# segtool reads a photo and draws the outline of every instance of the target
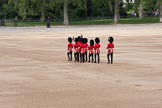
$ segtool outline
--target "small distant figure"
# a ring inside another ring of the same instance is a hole
[[[94,50],[93,52],[94,46],[94,40],[92,38],[90,41],[90,45],[88,46],[89,56],[89,61],[88,62],[93,62],[94,61],[93,56],[93,54]],[[92,58],[92,61],[91,60]]]
[[[94,63],[96,63],[96,58],[98,58],[98,63],[100,63],[100,46],[99,42],[100,44],[100,40],[97,36],[95,39],[94,51],[95,49],[95,59]]]
[[[48,17],[47,20],[47,28],[50,28],[50,17]]]
[[[67,48],[68,52],[67,50],[68,61],[72,61],[72,48],[73,50],[72,38],[70,36],[68,39],[68,43],[69,42],[67,46],[68,46],[68,50]]]
[[[108,40],[109,43],[108,43],[106,48],[108,49],[107,57],[108,63],[107,61],[108,65],[110,62],[112,65],[113,61],[113,52],[114,46],[113,41],[114,43],[114,38],[113,37],[109,37]]]

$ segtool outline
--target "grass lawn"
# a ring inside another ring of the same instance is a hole
[[[145,18],[141,19],[137,18],[121,18],[118,23],[121,24],[137,24],[152,23],[159,23],[159,18],[155,17],[151,18]],[[71,20],[70,25],[106,25],[113,24],[113,19],[108,19],[106,20],[94,20],[78,21],[72,21]],[[46,22],[18,22],[17,25],[19,27],[34,26],[46,26]],[[63,23],[61,22],[51,22],[51,25],[54,26],[59,25],[63,25]],[[15,23],[7,21],[6,24],[6,26],[13,26],[14,28],[15,24]]]
[[[120,19],[119,22],[121,24],[138,24],[151,23],[159,23],[159,18],[155,17],[151,18],[142,18],[144,19],[136,18],[128,18]]]

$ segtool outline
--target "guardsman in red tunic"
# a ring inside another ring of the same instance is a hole
[[[80,60],[81,56],[80,58],[81,54],[81,48],[80,47],[82,43],[81,42],[81,38],[82,37],[78,36],[78,40],[77,44],[78,44],[79,56],[79,62]]]
[[[94,63],[96,63],[96,59],[98,56],[98,63],[100,63],[100,46],[99,42],[100,44],[100,40],[97,36],[95,39],[94,52],[95,50],[95,59]]]
[[[79,47],[78,40],[79,42],[78,38],[75,38],[74,50],[74,54],[75,62],[79,62]]]
[[[90,41],[90,45],[88,46],[89,56],[89,61],[87,62],[91,62],[91,57],[92,59],[92,63],[93,61],[93,54],[94,50],[93,52],[94,46],[94,40],[91,39]]]
[[[68,61],[72,61],[72,48],[73,50],[72,38],[70,36],[68,39],[69,44],[68,42],[67,48],[68,47],[67,51]]]
[[[85,62],[85,58],[84,60],[85,56],[84,58],[85,54],[85,49],[84,42],[84,38],[81,39],[80,50],[80,63],[84,63]]]
[[[114,41],[113,37],[109,37],[108,39],[109,43],[108,43],[106,48],[108,49],[107,58],[108,62],[106,63],[111,63],[112,65],[113,61],[113,52],[114,46],[113,41]],[[109,59],[109,57],[110,57],[110,58]]]

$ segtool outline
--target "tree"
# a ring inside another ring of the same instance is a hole
[[[114,5],[115,9],[114,18],[114,23],[118,23],[119,17],[120,19],[119,14],[119,0],[115,0],[114,4],[115,6]]]
[[[133,5],[134,8],[133,9],[136,16],[137,18],[139,15],[138,10],[139,0],[134,0],[134,7]]]
[[[92,12],[92,16],[95,17],[113,17],[114,13],[114,0],[92,0],[92,5],[91,3],[92,10],[91,8]]]
[[[162,22],[162,0],[159,1],[160,9],[160,22]]]
[[[92,17],[92,11],[93,13],[92,6],[92,0],[86,0],[86,6],[85,10],[87,15],[87,17]]]
[[[46,12],[47,8],[46,10],[46,4],[45,6],[46,2],[45,0],[41,0],[42,4],[41,2],[41,22],[44,22],[46,18]]]
[[[64,25],[69,25],[68,12],[68,0],[64,0]]]
[[[160,7],[160,2],[162,2],[162,0],[0,0],[0,18],[12,18],[17,17],[24,20],[29,19],[40,19],[43,23],[48,16],[56,21],[63,21],[64,24],[67,25],[69,24],[69,20],[82,20],[91,18],[92,19],[110,18],[114,17],[114,23],[117,23],[120,18],[120,16],[122,16],[126,17],[129,13],[131,16],[134,11],[136,16],[141,18],[143,17],[143,13],[146,15],[153,16],[157,16],[159,12],[162,12],[162,9]]]
[[[143,16],[143,0],[140,0],[140,7],[139,14],[139,18],[141,18],[142,20]]]
[[[83,0],[84,4],[85,16],[87,17],[88,16],[87,11],[87,0]]]
[[[12,15],[14,13],[11,6],[8,6],[8,0],[1,0],[0,3],[0,20],[2,18],[3,19],[7,17],[7,15],[11,13]]]

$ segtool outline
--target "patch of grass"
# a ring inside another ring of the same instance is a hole
[[[63,22],[53,22],[52,21],[51,26],[63,25]]]
[[[124,18],[120,19],[118,23],[121,24],[137,24],[152,23],[159,23],[159,18],[155,17],[157,18],[154,17],[152,18],[142,18],[144,19],[136,18]],[[106,25],[113,24],[113,19],[109,19],[107,20],[95,20],[91,21],[93,20],[87,21],[76,21],[70,22],[70,25]]]
[[[142,18],[144,19],[136,18],[129,18],[121,19],[119,20],[119,24],[139,24],[152,23],[159,23],[159,18],[155,17],[151,18]]]
[[[107,19],[109,20],[94,20],[80,21],[76,21],[70,22],[70,25],[108,25],[113,23],[113,20],[111,19]]]
[[[121,24],[140,24],[155,23],[159,23],[159,18],[157,17],[154,17],[150,18],[142,18],[144,19],[136,18],[121,18],[118,23]],[[113,19],[108,19],[106,20],[94,20],[78,21],[72,21],[71,20],[70,25],[108,25],[113,24]],[[21,27],[36,26],[46,26],[47,23],[45,22],[18,22],[17,25],[17,27]],[[51,26],[62,25],[63,25],[63,22],[51,22]],[[10,21],[7,21],[6,24],[6,26],[9,26],[14,27],[15,25],[15,23]]]
[[[45,26],[48,24],[45,22],[17,22],[17,27],[24,27],[37,26]],[[8,21],[7,23],[6,21],[6,26],[13,27],[15,27],[15,23],[10,21]],[[62,22],[53,22],[52,21],[51,26],[59,25],[63,25]]]
[[[17,22],[17,27],[22,27],[35,26],[45,26],[45,23],[41,22]],[[6,24],[6,26],[15,27],[16,26],[15,22],[7,21]]]
[[[19,22],[18,21],[17,26],[21,27],[30,26],[45,26],[46,23],[44,22]]]

